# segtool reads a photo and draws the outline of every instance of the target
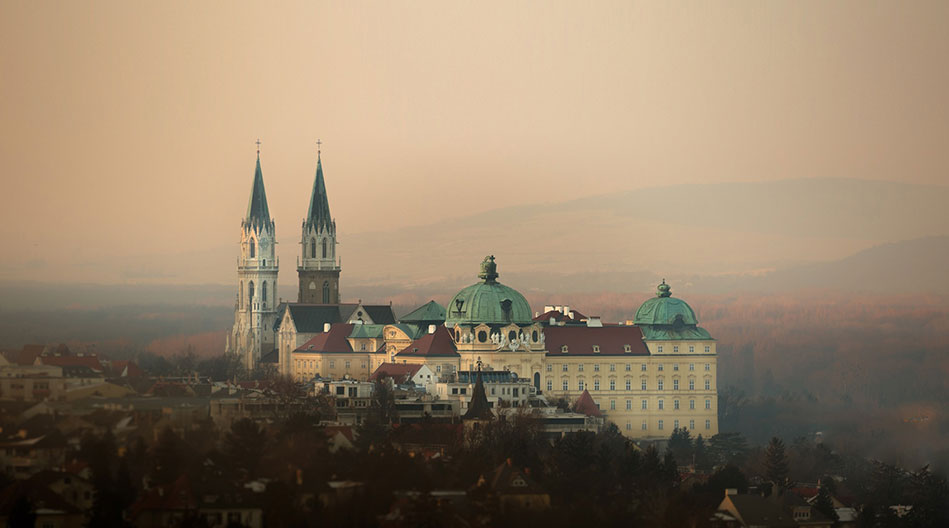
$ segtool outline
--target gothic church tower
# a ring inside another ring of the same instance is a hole
[[[331,218],[321,162],[321,155],[318,150],[318,160],[315,179],[309,205],[307,217],[303,220],[301,241],[302,257],[298,262],[299,288],[298,302],[310,304],[336,304],[340,303],[339,284],[340,266],[336,256],[336,222]]]
[[[238,354],[247,370],[253,370],[263,356],[275,349],[275,334],[273,328],[276,317],[278,268],[279,264],[275,254],[275,225],[270,216],[265,191],[258,148],[255,173],[246,215],[241,224],[241,249],[238,264],[238,293],[235,308],[235,321],[227,346],[227,352]]]

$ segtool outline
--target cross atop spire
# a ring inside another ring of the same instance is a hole
[[[261,142],[258,137],[258,139],[255,142],[255,143],[257,147],[257,156],[259,160],[260,148]]]
[[[316,144],[317,142],[318,152],[318,158],[320,157],[321,153],[321,147],[322,141],[319,139],[317,139]]]

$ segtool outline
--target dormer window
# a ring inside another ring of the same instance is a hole
[[[567,353],[568,351],[568,346],[566,345],[562,345],[561,348],[561,352],[563,353]]]
[[[600,352],[600,348],[599,345],[593,345],[592,348],[594,353],[598,353]]]
[[[624,346],[624,352],[627,353],[631,353],[631,346],[632,345],[626,344]]]

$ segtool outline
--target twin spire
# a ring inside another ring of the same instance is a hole
[[[255,172],[253,183],[245,219],[246,224],[264,226],[271,224],[271,219],[264,186],[258,150]]]
[[[318,152],[318,160],[315,178],[307,216],[305,220],[306,224],[314,226],[317,231],[330,230],[332,226],[332,222],[322,169],[320,149]],[[260,141],[257,140],[257,157],[254,178],[246,215],[244,220],[246,224],[265,226],[272,222],[269,211],[263,179],[260,161]],[[322,145],[320,140],[317,145]]]
[[[325,231],[332,232],[332,221],[325,185],[321,161],[321,156],[318,150],[318,160],[315,179],[311,195],[308,212],[305,221],[307,227],[313,226],[317,232]]]

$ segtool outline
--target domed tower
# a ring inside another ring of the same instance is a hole
[[[651,400],[642,409],[650,408],[642,430],[645,436],[667,437],[669,433],[663,429],[663,424],[686,427],[696,433],[709,437],[718,433],[717,400],[717,359],[716,342],[706,330],[698,326],[699,321],[694,311],[685,301],[672,297],[670,287],[664,280],[658,286],[656,296],[646,300],[635,313],[634,322],[641,330],[649,355],[646,367],[642,372],[644,387],[643,400]],[[662,401],[673,403],[673,409],[664,408]],[[682,409],[676,409],[681,402]]]
[[[482,281],[462,289],[452,298],[447,307],[446,325],[455,340],[461,363],[460,370],[473,370],[479,361],[492,370],[509,370],[524,378],[536,378],[538,385],[543,359],[544,337],[541,325],[533,321],[530,307],[526,299],[517,291],[498,282],[497,266],[494,256],[488,256],[482,261],[479,276]]]
[[[240,257],[238,261],[238,291],[235,309],[235,323],[227,345],[227,352],[239,354],[246,369],[251,370],[256,367],[262,355],[271,352],[275,346],[273,324],[276,317],[277,293],[277,283],[279,264],[275,254],[275,224],[270,216],[264,185],[258,148],[256,165],[252,188],[246,214],[241,223]]]
[[[336,304],[340,303],[339,285],[340,265],[336,255],[336,225],[330,214],[321,161],[321,154],[318,149],[318,159],[316,174],[306,217],[303,221],[301,243],[302,257],[298,262],[299,287],[298,302],[312,304]]]

